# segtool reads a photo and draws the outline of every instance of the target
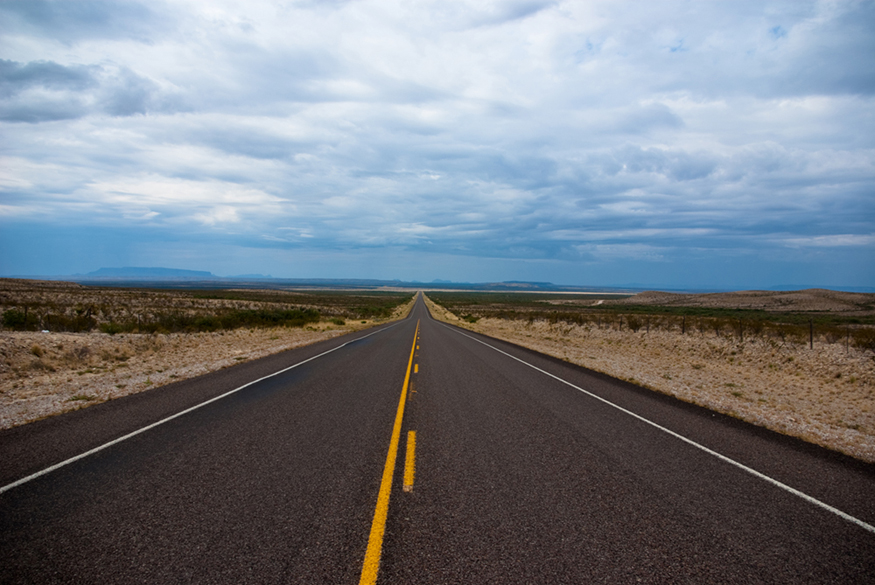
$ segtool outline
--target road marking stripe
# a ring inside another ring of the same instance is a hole
[[[360,585],[375,585],[377,580],[384,534],[394,473],[402,422],[408,387],[410,379],[417,337],[419,329],[419,321],[417,321],[416,332],[411,350],[403,387],[401,393],[379,491],[360,580]]]
[[[403,491],[412,493],[415,475],[415,459],[416,437],[416,431],[409,431],[408,433],[405,457],[405,465],[404,476]]]
[[[415,364],[414,367],[414,373],[418,373],[418,364]]]
[[[94,448],[11,483],[0,488],[0,494],[67,465],[96,453],[154,428],[209,404],[222,399],[255,384],[288,371],[333,352],[353,343],[389,329],[398,324],[398,322],[387,327],[352,340],[346,342],[341,345],[283,369],[250,382],[239,387],[170,416]]]
[[[836,508],[730,458],[639,415],[540,368],[474,337],[442,323],[439,323],[445,327],[511,358],[527,366],[606,404],[678,439],[717,458],[821,508],[838,516],[870,532],[875,534],[875,527]]]

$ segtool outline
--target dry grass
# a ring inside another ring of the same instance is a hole
[[[581,326],[537,320],[533,321],[484,318],[474,324],[468,323],[427,299],[429,307],[436,318],[563,359],[782,433],[797,437],[875,463],[875,361],[870,353],[836,344],[821,345],[811,352],[807,344],[777,343],[773,340],[757,339],[739,343],[737,338],[697,332],[683,335],[678,331],[635,332],[597,327],[591,323]]]
[[[0,279],[0,309],[6,330],[86,331],[100,329],[109,332],[157,332],[162,333],[198,330],[202,331],[248,325],[247,320],[229,319],[229,325],[199,327],[195,322],[199,319],[231,317],[236,313],[273,313],[287,311],[317,311],[323,319],[363,320],[374,317],[387,318],[391,307],[411,294],[380,291],[331,291],[268,289],[152,289],[86,286],[68,282],[13,279]],[[7,312],[28,313],[18,326],[7,323]]]
[[[224,368],[235,364],[309,344],[384,322],[366,319],[348,322],[342,326],[326,321],[304,328],[240,329],[207,333],[140,334],[68,333],[0,332],[0,428],[7,428]],[[394,310],[391,320],[402,318],[413,308],[411,302]]]
[[[774,312],[790,312],[811,311],[837,313],[848,315],[858,315],[871,314],[875,303],[875,294],[835,291],[824,289],[808,289],[799,291],[744,291],[703,294],[683,294],[654,291],[643,292],[622,300],[610,300],[605,303],[609,305],[649,305],[663,307],[699,307],[758,310]]]

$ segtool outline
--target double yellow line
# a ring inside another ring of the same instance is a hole
[[[418,319],[403,387],[398,406],[385,465],[383,473],[375,511],[360,579],[360,585],[375,585],[377,580],[390,497],[400,437],[403,416],[417,342],[420,323]]]

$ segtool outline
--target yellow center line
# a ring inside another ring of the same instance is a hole
[[[408,431],[407,443],[405,457],[405,464],[403,488],[403,492],[412,492],[415,474],[415,460],[416,432],[414,431]]]
[[[360,585],[375,585],[377,580],[386,521],[387,517],[391,490],[406,399],[419,329],[419,320],[418,320],[403,387],[400,398],[378,496],[377,503],[369,537],[367,549],[360,579]]]

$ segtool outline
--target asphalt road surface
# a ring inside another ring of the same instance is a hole
[[[433,321],[421,300],[408,319],[10,430],[0,434],[0,583],[25,583],[445,583],[875,583],[875,467],[674,400],[539,354]]]

